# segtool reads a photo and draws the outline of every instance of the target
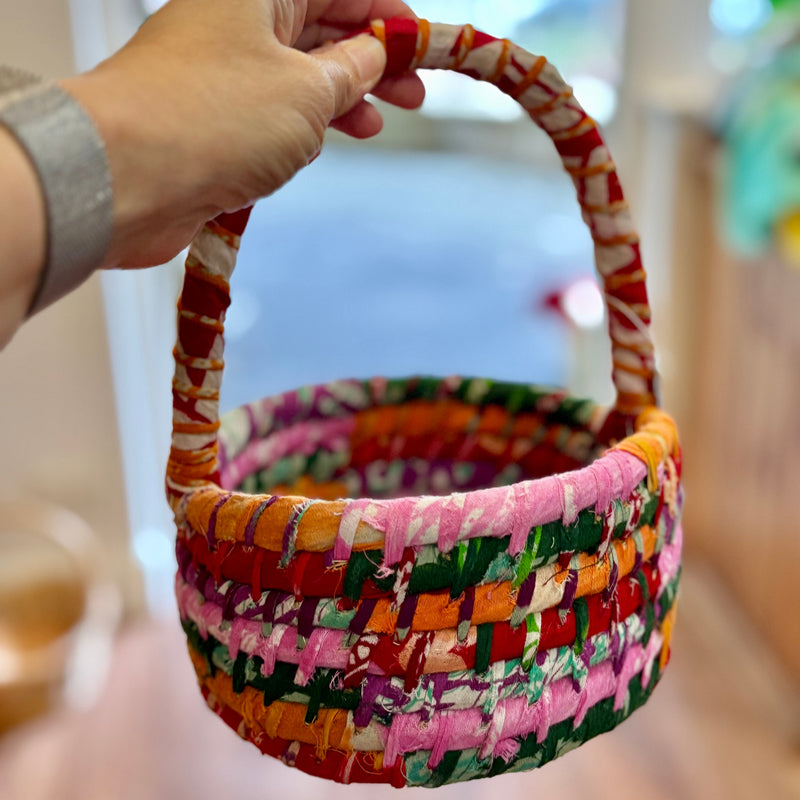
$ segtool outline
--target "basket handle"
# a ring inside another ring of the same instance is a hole
[[[550,136],[577,190],[578,201],[595,246],[595,263],[606,297],[613,361],[613,380],[618,395],[611,415],[618,423],[656,404],[654,352],[649,330],[650,316],[638,238],[613,162],[594,120],[585,113],[556,69],[542,57],[534,56],[505,39],[499,40],[467,26],[460,27],[399,18],[373,22],[367,30],[385,45],[388,57],[386,77],[421,68],[452,70],[493,84],[520,103],[536,124]],[[190,248],[182,294],[178,304],[178,340],[174,351],[176,367],[173,385],[173,441],[167,473],[168,495],[172,501],[205,482],[219,483],[217,452],[219,397],[222,376],[224,315],[230,301],[228,284],[250,209],[222,216],[204,226]]]

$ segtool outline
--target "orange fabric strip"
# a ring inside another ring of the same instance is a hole
[[[615,214],[629,209],[629,204],[625,201],[620,201],[607,205],[597,205],[581,202],[580,206],[583,211],[590,213]]]
[[[303,474],[293,485],[276,485],[269,488],[270,493],[280,495],[300,495],[314,499],[329,500],[337,500],[348,496],[348,487],[342,482],[324,482],[318,483],[308,476]]]
[[[173,447],[171,449],[170,458],[180,462],[185,465],[201,465],[205,464],[210,460],[216,457],[217,449],[216,444],[200,450],[184,450]]]
[[[297,528],[296,549],[314,552],[326,551],[332,547],[337,534],[341,515],[345,509],[346,501],[313,504],[304,515]],[[248,522],[262,503],[266,496],[233,493],[217,511],[215,537],[219,540],[244,541],[244,532]],[[279,498],[261,514],[255,531],[254,545],[279,552],[283,549],[283,529],[295,509],[303,504],[307,498],[286,496]],[[192,530],[207,531],[211,515],[223,492],[216,487],[210,486],[192,493],[186,505],[186,519]],[[358,539],[355,549],[373,549],[382,547],[384,535],[362,524],[358,530]]]
[[[174,359],[182,365],[207,371],[220,371],[224,369],[224,360],[210,359],[187,356],[176,349],[173,352]]]
[[[240,248],[241,242],[241,236],[230,231],[225,228],[216,220],[211,220],[205,224],[206,229],[214,234],[229,246],[237,250]]]
[[[537,82],[542,71],[547,64],[547,60],[540,56],[528,72],[509,94],[513,99],[517,100],[529,89]]]
[[[663,620],[661,631],[664,638],[664,641],[659,661],[659,669],[663,671],[669,662],[671,640],[677,613],[678,601],[676,600],[672,607]]]
[[[618,348],[629,352],[633,352],[643,357],[654,354],[654,348],[652,345],[646,350],[634,344],[630,344],[618,341],[614,341],[614,348]]]
[[[229,283],[223,276],[209,273],[195,257],[191,256],[187,258],[186,267],[186,273],[197,279],[229,293],[230,289]]]
[[[593,241],[598,245],[604,247],[612,247],[622,245],[631,245],[638,244],[640,240],[639,236],[636,233],[607,238],[603,238],[598,236],[593,236]]]
[[[214,330],[218,333],[224,333],[224,326],[222,322],[185,310],[179,302],[178,309],[179,315],[187,319],[190,319],[203,326]]]
[[[218,390],[193,386],[189,384],[180,383],[174,379],[172,385],[176,392],[180,395],[194,399],[219,400],[220,395]]]
[[[565,102],[573,96],[572,90],[565,91],[551,98],[551,99],[540,105],[535,107],[526,109],[527,113],[533,118],[550,112],[562,102]]]
[[[431,25],[429,21],[421,18],[418,22],[418,35],[416,52],[411,67],[413,71],[422,61],[427,53],[430,41]]]
[[[173,429],[174,433],[189,434],[210,433],[214,433],[220,429],[220,422],[210,423],[191,422],[185,423],[175,421],[173,424]]]
[[[462,65],[472,50],[475,37],[475,31],[474,27],[468,24],[463,27],[460,36],[460,45],[459,52],[454,62],[450,65],[450,69],[454,70],[458,70]]]
[[[531,436],[541,428],[545,420],[542,415],[530,413],[512,415],[509,411],[499,406],[488,406],[482,410],[456,400],[412,401],[401,406],[388,406],[364,410],[355,415],[356,424],[351,440],[356,444],[383,436],[396,436],[411,437],[424,436],[434,432],[449,431],[463,436],[466,430],[471,434],[492,434],[515,438]]]
[[[578,178],[582,178],[591,177],[602,174],[616,171],[615,165],[609,161],[589,167],[565,167],[566,171],[573,177]]]
[[[502,39],[502,49],[494,72],[488,79],[488,83],[497,84],[505,73],[510,59],[512,44],[509,39]]]
[[[658,486],[657,474],[658,466],[665,461],[667,457],[674,457],[678,451],[678,442],[677,429],[673,420],[658,408],[648,408],[640,414],[637,420],[637,425],[641,428],[634,434],[626,438],[612,449],[630,453],[639,459],[648,467],[648,488],[653,492]]]
[[[614,359],[613,364],[614,368],[631,374],[648,378],[651,374],[651,370],[645,367],[637,367]]]
[[[574,125],[556,132],[550,132],[551,140],[558,142],[577,138],[596,126],[595,120],[588,116],[587,118],[579,119]]]
[[[234,692],[230,677],[220,670],[211,677],[205,660],[189,646],[189,652],[200,686],[204,686],[220,701],[240,714],[250,729],[271,737],[299,741],[319,747],[324,751],[331,747],[350,751],[352,728],[349,724],[349,713],[341,709],[320,708],[315,722],[308,724],[304,720],[308,709],[307,705],[278,700],[265,707],[263,694],[248,685],[241,694]]]
[[[276,701],[265,707],[263,694],[246,685],[242,695],[234,692],[229,677],[219,671],[215,677],[207,677],[201,681],[218,699],[241,715],[250,729],[263,733],[273,739],[277,738],[297,741],[316,746],[322,754],[330,748],[351,752],[352,725],[348,710],[320,708],[316,719],[310,724],[305,722],[306,704]]]
[[[447,591],[419,595],[416,609],[411,627],[412,631],[426,631],[457,628],[459,621],[459,612],[463,597],[452,599]],[[471,619],[471,626],[508,620],[516,606],[517,591],[509,581],[496,584],[483,584],[475,587],[474,613]],[[595,555],[580,554],[577,568],[578,582],[576,596],[581,597],[599,593],[607,587],[612,562],[607,554],[602,560]],[[391,599],[379,599],[369,621],[367,630],[381,634],[393,634],[396,630],[398,615],[390,610]],[[629,575],[636,562],[636,544],[633,538],[614,542],[620,578]],[[643,545],[643,560],[652,559],[657,539],[656,532],[648,525],[641,528]],[[558,583],[566,581],[572,570],[557,570],[553,579]]]
[[[371,23],[371,27],[373,34],[386,49],[387,43],[386,28],[384,20],[377,20]]]
[[[643,405],[655,405],[655,399],[651,394],[649,402],[645,403],[646,398],[639,394],[628,392],[618,392],[615,407],[620,413],[630,415],[638,414],[641,410]],[[630,348],[630,352],[636,352],[636,348]]]
[[[631,273],[619,273],[612,275],[604,280],[606,290],[613,289],[617,289],[623,286],[640,283],[646,281],[646,272],[642,269]]]

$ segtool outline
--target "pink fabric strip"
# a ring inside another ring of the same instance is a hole
[[[531,528],[560,519],[567,525],[574,521],[581,510],[592,507],[599,513],[605,511],[614,497],[628,498],[635,488],[646,476],[646,465],[634,456],[624,451],[611,451],[592,464],[577,471],[507,486],[466,493],[462,514],[442,513],[452,502],[450,497],[438,498],[426,497],[389,500],[355,501],[358,505],[346,511],[335,548],[337,559],[348,558],[358,524],[363,523],[385,534],[385,564],[392,567],[399,562],[405,547],[436,544],[446,551],[457,541],[484,536],[512,536],[508,552],[516,556],[524,547]]]
[[[445,752],[440,742],[446,739],[448,750],[465,750],[490,746],[493,753],[501,741],[535,733],[539,742],[543,742],[553,724],[575,717],[575,726],[580,725],[587,711],[601,701],[611,697],[615,697],[615,710],[619,710],[625,702],[629,682],[641,671],[644,682],[650,678],[653,661],[659,657],[663,644],[663,636],[654,631],[646,647],[635,645],[627,650],[620,675],[615,677],[613,662],[609,660],[591,668],[582,691],[575,692],[572,678],[564,678],[546,687],[540,701],[530,706],[525,697],[516,697],[500,702],[488,727],[483,722],[481,709],[460,710],[435,714],[426,721],[420,713],[394,715],[386,740],[384,762],[389,767],[400,755],[418,750],[433,750],[430,766],[435,767]]]
[[[459,540],[485,536],[511,536],[510,553],[514,556],[523,550],[532,527],[560,519],[566,524],[573,523],[580,511],[593,506],[597,513],[604,513],[615,497],[627,498],[646,475],[646,466],[638,459],[625,451],[610,451],[589,466],[561,475],[442,498],[423,497],[388,500],[355,500],[349,504],[342,517],[333,551],[334,560],[346,560],[350,555],[359,525],[363,523],[385,535],[385,563],[389,568],[399,562],[406,547],[436,543],[443,552],[449,552]],[[247,476],[290,454],[297,453],[309,455],[320,448],[337,449],[347,445],[355,425],[355,417],[348,416],[300,421],[263,439],[251,441],[238,455],[226,464],[222,476],[223,487],[235,487]]]
[[[649,682],[654,662],[660,655],[663,645],[663,636],[654,630],[646,646],[632,645],[626,651],[618,675],[611,659],[589,669],[583,688],[576,693],[572,677],[564,678],[545,687],[541,699],[531,705],[525,696],[511,698],[498,704],[488,725],[484,722],[482,709],[462,709],[435,714],[427,719],[419,712],[395,715],[389,728],[373,721],[368,725],[374,735],[361,737],[364,749],[374,749],[376,738],[383,743],[385,750],[385,764],[392,765],[400,755],[418,750],[432,750],[430,766],[435,767],[447,751],[480,748],[483,756],[505,750],[507,740],[535,733],[538,741],[543,742],[553,724],[574,717],[576,727],[581,724],[588,710],[603,700],[614,696],[614,710],[620,710],[625,703],[629,682],[641,672],[643,685]],[[313,670],[317,654],[335,645],[333,632],[317,629],[300,657],[299,685],[305,685]],[[230,642],[247,649],[252,644],[250,627],[236,619],[230,631]],[[258,654],[265,658],[265,669],[273,670],[275,649],[269,646],[266,651],[258,647]],[[218,638],[217,623],[209,619],[209,627]],[[276,625],[275,639],[286,639],[286,631],[279,632]],[[347,657],[346,651],[336,649],[338,654]],[[359,742],[356,736],[354,745],[358,750]],[[278,649],[283,651],[283,642]],[[352,714],[349,723],[352,727]]]
[[[665,544],[658,556],[658,568],[661,575],[661,586],[664,587],[673,581],[677,576],[681,566],[681,557],[683,538],[682,523],[678,522],[675,526],[673,534],[673,539],[671,543]]]
[[[196,624],[202,636],[212,635],[223,644],[229,647],[231,658],[235,659],[239,650],[264,658],[263,675],[271,676],[276,661],[298,664],[302,663],[304,676],[319,668],[347,669],[349,650],[346,644],[348,632],[330,629],[317,629],[302,652],[297,649],[297,627],[276,623],[271,636],[264,637],[260,622],[237,618],[231,623],[223,623],[223,612],[221,606],[204,601],[196,589],[184,582],[180,574],[176,578],[176,594],[180,613]],[[659,567],[662,587],[674,580],[678,573],[682,543],[682,528],[678,524],[671,543],[665,545],[659,556]],[[467,641],[460,643],[466,647],[475,645],[475,629],[471,629]],[[381,670],[371,665],[370,673],[383,674]],[[407,647],[411,646],[416,637],[412,634],[407,643]]]
[[[252,441],[234,458],[228,461],[221,475],[222,485],[233,489],[238,486],[245,477],[264,469],[276,461],[289,455],[300,454],[309,456],[321,449],[338,450],[344,446],[348,449],[351,434],[355,426],[355,417],[318,419],[295,423],[290,427],[278,430],[265,438]]]
[[[337,561],[347,561],[351,554],[358,526],[368,507],[372,501],[368,499],[355,500],[347,505],[341,517],[333,550],[333,559]]]

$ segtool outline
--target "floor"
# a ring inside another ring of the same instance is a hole
[[[773,666],[763,657],[750,629],[730,611],[729,599],[701,565],[691,564],[686,568],[672,663],[651,702],[618,729],[534,773],[507,776],[439,790],[439,798],[486,798],[501,789],[511,799],[531,796],[602,800],[800,800],[800,705]],[[387,797],[395,790],[330,786],[259,755],[209,713],[196,690],[178,626],[168,622],[142,622],[128,628],[118,640],[110,681],[99,703],[90,712],[63,712],[0,739],[0,796],[5,800],[212,800],[251,800],[292,795],[293,800]]]

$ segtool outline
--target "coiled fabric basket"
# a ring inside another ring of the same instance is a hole
[[[674,423],[656,407],[654,360],[639,243],[609,154],[592,119],[585,114],[552,66],[516,47],[471,29],[391,19],[370,28],[387,46],[390,75],[417,68],[446,68],[493,83],[518,101],[555,142],[596,245],[596,262],[607,299],[618,401],[610,412],[552,389],[455,378],[335,382],[256,402],[229,414],[219,434],[218,402],[223,364],[223,324],[231,274],[248,212],[219,217],[199,234],[190,252],[181,300],[174,386],[174,435],[166,482],[177,525],[177,597],[191,657],[207,704],[239,735],[290,766],[336,781],[431,786],[537,767],[618,724],[647,700],[667,664],[680,562],[680,456]]]

